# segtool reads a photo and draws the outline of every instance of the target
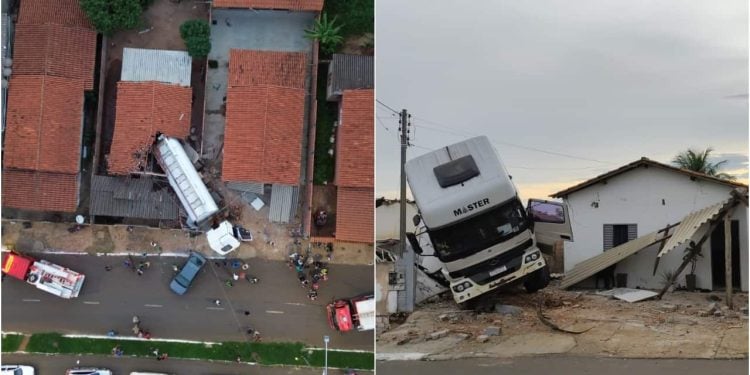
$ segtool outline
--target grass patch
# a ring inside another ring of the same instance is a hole
[[[23,335],[13,334],[3,334],[0,344],[2,348],[2,352],[14,352],[18,350],[23,339]]]
[[[329,184],[333,183],[335,164],[334,156],[328,155],[328,150],[334,146],[330,142],[330,138],[333,133],[333,124],[336,119],[337,107],[337,103],[330,103],[326,101],[326,91],[327,73],[328,65],[320,65],[318,70],[317,97],[318,103],[317,110],[316,133],[314,161],[314,173],[313,180],[315,185],[322,185],[326,180]]]
[[[342,24],[341,34],[345,39],[350,36],[374,32],[374,0],[325,0],[323,11],[328,14],[330,20],[333,16],[337,16],[337,23]]]
[[[64,337],[57,333],[33,334],[26,348],[26,352],[43,353],[111,355],[112,349],[118,344],[123,351],[125,356],[150,357],[154,349],[158,349],[160,353],[168,353],[171,358],[192,358],[208,360],[234,361],[239,355],[242,361],[256,362],[262,365],[302,365],[294,358],[307,357],[304,344],[287,342],[271,343],[226,342],[215,345],[153,341],[138,341],[107,339],[75,338]],[[329,352],[329,366],[336,367],[366,369],[373,369],[374,363],[374,353],[334,352]],[[324,355],[322,351],[313,351],[309,361],[312,366],[323,367]]]

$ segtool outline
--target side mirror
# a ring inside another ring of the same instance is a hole
[[[422,250],[417,239],[415,234],[413,233],[406,233],[407,240],[408,240],[415,254],[421,255],[423,251]]]
[[[419,214],[415,214],[412,219],[413,221],[414,226],[418,226],[421,221],[421,216]]]

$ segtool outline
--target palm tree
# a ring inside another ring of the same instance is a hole
[[[734,180],[735,177],[726,173],[719,172],[720,167],[728,161],[724,160],[714,163],[709,162],[710,153],[714,151],[710,146],[703,151],[690,149],[678,154],[671,162],[681,168],[701,173],[718,178],[729,180]]]
[[[305,36],[310,39],[317,39],[320,43],[323,51],[329,54],[334,52],[337,46],[343,41],[343,37],[340,35],[341,25],[337,26],[335,25],[336,19],[336,15],[330,22],[327,18],[327,14],[323,13],[320,19],[315,21],[313,28],[305,31]]]

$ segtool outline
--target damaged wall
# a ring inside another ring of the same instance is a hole
[[[661,229],[668,224],[673,224],[689,213],[729,198],[733,187],[705,180],[692,180],[684,174],[659,168],[646,168],[642,167],[613,177],[603,183],[599,183],[572,193],[565,199],[570,209],[574,242],[565,242],[565,271],[569,270],[578,263],[602,252],[604,239],[603,224],[637,224],[638,236]],[[666,270],[676,270],[681,263],[685,245],[681,245],[670,252],[661,260],[657,274],[652,276],[658,245],[643,250],[619,263],[615,273],[628,273],[628,287],[637,287],[655,289],[662,285],[661,273]],[[743,292],[748,290],[748,233],[747,208],[741,205],[732,213],[732,219],[740,221],[740,267]],[[711,267],[710,239],[703,244],[703,258],[699,259],[696,271],[698,288],[713,289]],[[684,275],[689,273],[689,266],[678,279],[678,284],[685,285]],[[706,232],[703,228],[693,239],[697,240]],[[593,285],[593,281],[589,280],[584,285]]]

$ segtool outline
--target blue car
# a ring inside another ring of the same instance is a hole
[[[193,252],[190,256],[185,264],[176,276],[175,276],[170,285],[170,289],[179,295],[184,295],[189,287],[207,261],[203,255],[199,253]]]

